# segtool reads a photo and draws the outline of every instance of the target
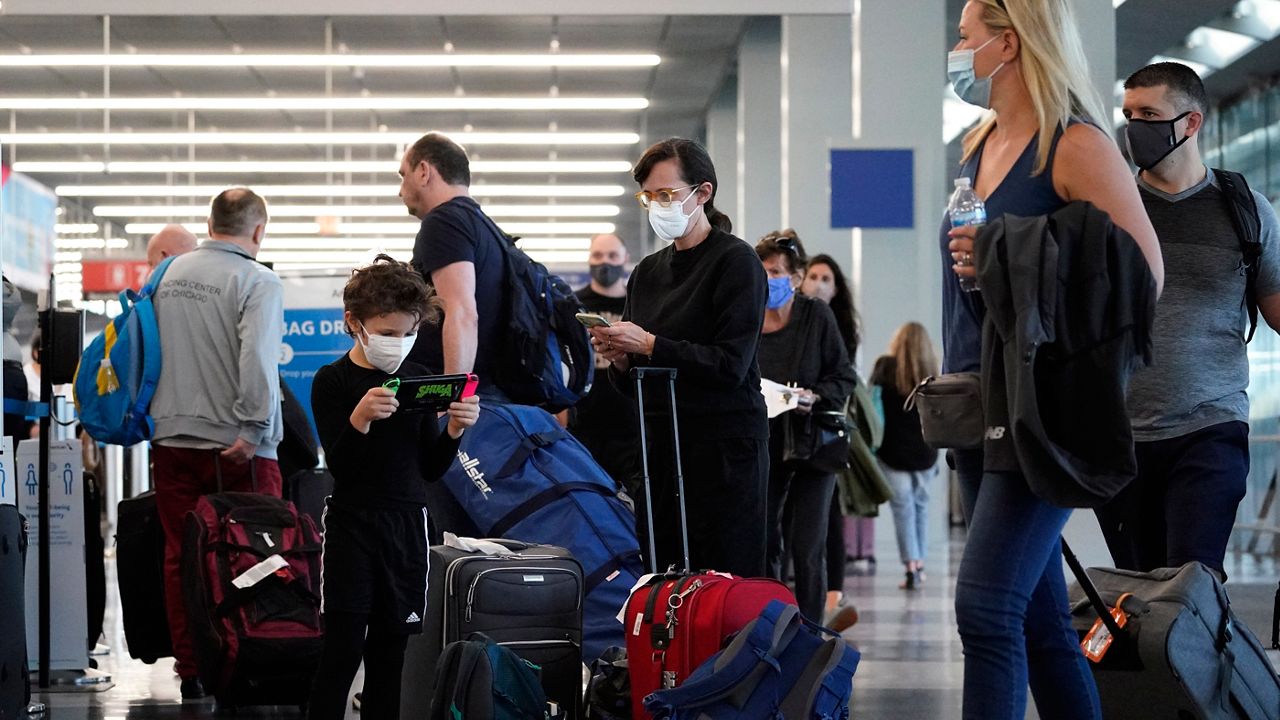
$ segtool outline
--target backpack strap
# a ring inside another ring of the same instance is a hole
[[[1214,168],[1214,176],[1222,190],[1228,204],[1228,210],[1240,244],[1242,255],[1242,265],[1246,278],[1246,290],[1243,302],[1249,315],[1250,325],[1246,343],[1252,340],[1258,324],[1258,312],[1256,290],[1256,282],[1259,271],[1262,250],[1261,241],[1261,222],[1255,198],[1244,176],[1235,172]]]

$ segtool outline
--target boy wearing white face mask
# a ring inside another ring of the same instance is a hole
[[[444,435],[434,417],[421,414],[399,414],[394,392],[382,386],[393,376],[427,375],[425,368],[405,360],[423,322],[438,322],[438,303],[419,274],[408,265],[381,254],[373,264],[355,271],[344,290],[345,323],[356,344],[344,357],[318,370],[313,383],[312,403],[317,429],[335,484],[323,517],[324,532],[322,606],[325,619],[325,646],[309,704],[309,718],[343,718],[352,679],[363,657],[366,668],[362,710],[369,717],[396,718],[399,710],[401,669],[408,635],[420,633],[425,612],[428,553],[426,483],[436,481],[454,460],[462,433],[479,419],[478,397],[451,404]]]

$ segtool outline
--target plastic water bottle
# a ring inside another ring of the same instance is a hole
[[[947,212],[952,227],[981,226],[987,222],[985,206],[983,202],[972,188],[970,179],[966,177],[961,177],[954,180],[955,189],[949,202]],[[966,292],[978,290],[976,277],[958,277],[959,283],[962,290]],[[966,262],[956,264],[972,265],[973,258],[971,253]]]

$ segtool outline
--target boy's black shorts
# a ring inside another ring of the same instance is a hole
[[[429,551],[426,509],[404,510],[373,510],[337,504],[330,497],[323,516],[324,535],[322,561],[322,612],[338,611],[368,615],[370,624],[397,633],[420,634],[426,610]]]

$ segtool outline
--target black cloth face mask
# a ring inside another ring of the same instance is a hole
[[[611,264],[591,264],[589,268],[592,279],[602,286],[607,287],[611,286],[623,277],[626,267],[622,264],[615,265]]]
[[[1189,134],[1178,140],[1175,129],[1175,124],[1189,115],[1193,111],[1188,111],[1170,120],[1142,120],[1131,118],[1125,131],[1130,157],[1136,166],[1143,170],[1151,170],[1190,138]]]

